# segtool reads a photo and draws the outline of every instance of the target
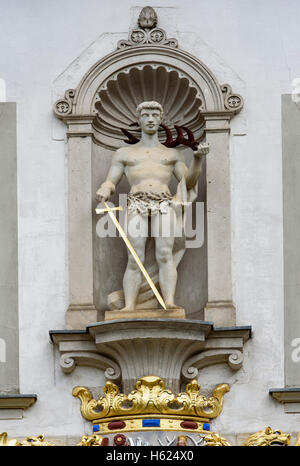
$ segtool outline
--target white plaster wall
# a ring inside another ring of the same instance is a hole
[[[300,3],[296,0],[212,0],[208,2],[188,0],[152,0],[151,6],[161,7],[160,24],[170,36],[178,37],[181,47],[195,54],[214,72],[221,83],[229,82],[245,99],[245,108],[233,123],[232,148],[232,203],[234,290],[239,325],[253,325],[253,340],[247,344],[244,367],[236,374],[221,366],[206,369],[200,379],[201,384],[209,388],[221,382],[231,382],[231,392],[226,395],[223,413],[213,424],[213,429],[222,432],[254,432],[267,425],[290,431],[300,431],[300,415],[284,414],[283,407],[268,397],[269,387],[282,387],[284,383],[283,360],[283,284],[282,231],[281,132],[280,95],[292,92],[292,78],[300,77],[299,28]],[[129,25],[134,26],[137,11],[146,4],[138,0],[25,0],[0,0],[1,13],[0,74],[6,82],[6,99],[18,103],[19,261],[20,377],[20,393],[38,393],[38,402],[25,412],[23,420],[0,421],[0,432],[5,430],[16,437],[43,433],[48,436],[81,436],[91,428],[80,416],[78,400],[71,396],[72,387],[79,384],[95,386],[104,382],[103,375],[98,370],[79,368],[71,375],[64,375],[58,366],[58,357],[49,341],[48,330],[64,328],[64,314],[68,304],[66,210],[66,158],[62,124],[54,120],[51,103],[68,88],[74,87],[92,64],[114,48],[119,38],[126,38]]]

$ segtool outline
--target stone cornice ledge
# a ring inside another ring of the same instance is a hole
[[[35,394],[0,394],[0,409],[26,409],[28,408],[35,403],[37,399],[37,395]]]
[[[290,388],[284,387],[286,388],[272,388],[269,390],[269,394],[277,401],[281,403],[300,403],[300,387]]]

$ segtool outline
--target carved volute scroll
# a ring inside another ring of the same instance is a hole
[[[233,94],[232,91],[231,86],[228,84],[224,84],[221,88],[224,95],[224,105],[227,110],[231,110],[235,113],[239,113],[243,107],[243,98],[238,94]]]

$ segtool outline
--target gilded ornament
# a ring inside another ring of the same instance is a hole
[[[231,446],[229,442],[224,438],[219,435],[220,434],[215,433],[211,433],[209,434],[204,436],[205,445],[203,446]]]
[[[214,391],[212,396],[208,398],[200,394],[200,385],[195,380],[188,384],[185,392],[180,393],[176,396],[172,391],[165,388],[165,383],[160,377],[154,376],[147,376],[139,379],[136,384],[136,390],[134,390],[127,395],[120,393],[118,388],[113,382],[108,381],[104,388],[104,395],[97,400],[93,399],[89,390],[84,387],[75,387],[72,392],[73,396],[78,397],[81,401],[81,413],[84,418],[90,421],[97,421],[102,424],[111,421],[130,419],[134,416],[139,417],[151,415],[156,415],[160,417],[178,419],[185,420],[190,419],[194,421],[203,422],[216,417],[221,413],[223,405],[223,398],[225,393],[229,391],[229,386],[225,384],[218,385]]]
[[[271,427],[266,427],[265,429],[257,432],[251,435],[243,445],[246,446],[287,446],[290,444],[291,434],[287,433],[283,433],[282,431],[276,430],[272,430]]]
[[[103,438],[101,435],[95,434],[91,436],[82,436],[80,442],[76,445],[79,446],[101,446],[102,444]]]
[[[8,433],[4,432],[0,434],[0,446],[55,446],[55,444],[50,442],[46,441],[44,435],[39,435],[35,437],[29,436],[31,437],[24,438],[26,439],[21,442],[19,442],[15,439],[8,439],[7,434]]]
[[[15,439],[8,439],[7,433],[6,432],[2,432],[0,435],[0,446],[18,446],[20,445],[18,441]]]
[[[42,434],[35,437],[31,436],[26,438],[23,442],[20,443],[20,446],[55,446],[55,444],[51,442],[46,441],[44,435],[43,436]]]
[[[181,410],[184,414],[200,416],[205,418],[210,419],[217,417],[221,412],[223,407],[223,397],[230,389],[228,384],[221,384],[217,386],[213,392],[213,396],[208,398],[200,394],[201,387],[195,379],[186,386],[186,392],[180,393],[177,398],[177,400],[182,406]]]

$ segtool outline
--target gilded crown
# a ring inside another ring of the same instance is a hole
[[[185,391],[176,395],[170,390],[165,388],[165,382],[158,376],[148,376],[138,379],[135,390],[126,395],[119,392],[119,388],[112,382],[108,381],[104,388],[104,395],[97,400],[93,398],[89,390],[84,387],[74,387],[72,394],[81,400],[81,413],[84,418],[93,422],[95,432],[107,433],[127,431],[146,430],[174,430],[200,432],[208,428],[207,423],[221,413],[223,406],[223,397],[230,387],[226,384],[217,385],[212,396],[207,398],[200,393],[201,388],[195,379],[187,385]]]

